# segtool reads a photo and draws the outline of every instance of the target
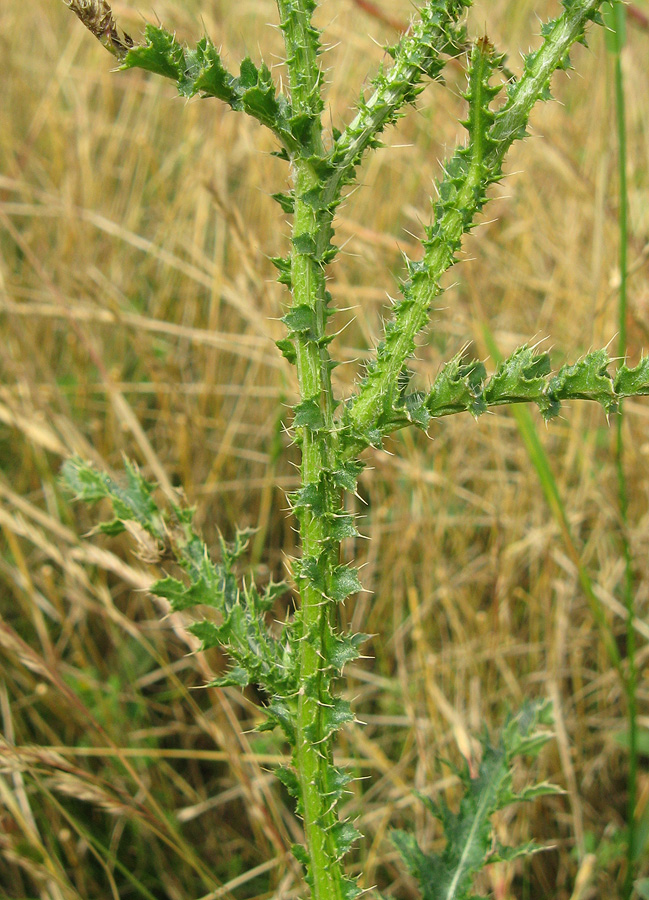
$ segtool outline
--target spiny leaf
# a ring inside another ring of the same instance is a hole
[[[293,701],[286,699],[281,699],[276,698],[263,709],[268,719],[268,724],[258,726],[257,730],[262,731],[269,730],[276,726],[280,727],[286,739],[290,745],[294,747],[296,742],[296,731],[295,727],[296,719],[296,713]]]
[[[359,533],[354,524],[354,519],[352,515],[337,513],[327,513],[325,517],[328,523],[328,540],[336,542],[340,542],[348,538],[357,537]]]
[[[347,663],[359,657],[359,645],[369,639],[369,635],[361,633],[342,635],[335,633],[330,627],[325,630],[324,638],[321,648],[326,664],[340,674]]]
[[[293,192],[285,193],[278,192],[271,194],[272,198],[278,202],[284,212],[288,214],[293,214],[295,203]]]
[[[467,363],[462,362],[462,354],[458,354],[444,367],[436,379],[426,399],[426,407],[432,416],[445,416],[465,409],[476,415],[480,414],[486,407],[483,395],[483,385],[486,374],[486,369],[480,361],[474,361]]]
[[[301,304],[292,308],[282,319],[289,330],[295,332],[309,336],[311,340],[317,339],[318,329],[315,309],[305,304]]]
[[[364,463],[357,460],[349,460],[343,463],[332,474],[332,481],[339,487],[351,493],[355,492],[356,488],[357,480],[364,467]]]
[[[518,715],[508,720],[496,746],[485,739],[483,754],[476,777],[472,778],[466,765],[460,774],[464,792],[457,812],[453,812],[441,798],[437,803],[425,798],[426,805],[443,826],[446,843],[440,855],[423,853],[414,837],[402,831],[394,832],[393,839],[411,873],[419,880],[423,900],[474,900],[472,885],[474,877],[490,859],[494,850],[503,860],[539,850],[538,845],[528,844],[514,848],[500,848],[494,837],[491,817],[496,812],[513,802],[551,792],[551,786],[538,786],[538,791],[515,793],[512,789],[512,766],[514,758],[522,754],[536,754],[549,737],[547,733],[538,729],[549,721],[552,709],[547,701],[526,705]]]
[[[336,822],[330,832],[334,841],[336,852],[336,859],[339,860],[348,853],[352,846],[361,836],[359,832],[350,821]]]
[[[629,369],[626,365],[622,365],[617,372],[614,379],[614,389],[616,394],[621,397],[626,397],[638,395],[649,395],[649,357],[644,357],[636,367]]]
[[[162,517],[152,496],[155,485],[145,480],[136,466],[125,459],[126,484],[120,484],[105,472],[99,470],[79,457],[74,455],[62,465],[61,475],[67,487],[75,493],[77,499],[93,503],[105,498],[111,501],[116,518],[114,522],[109,524],[110,533],[119,533],[119,522],[135,521],[155,538],[161,540],[166,536]]]
[[[607,351],[603,349],[591,353],[573,365],[564,366],[548,385],[548,394],[558,400],[571,399],[580,399],[595,400],[601,403],[608,413],[616,410],[616,401],[613,380],[606,369],[610,361]]]
[[[285,339],[281,339],[275,342],[282,355],[290,364],[295,365],[297,361],[297,352],[293,340],[287,338]]]
[[[272,695],[289,696],[296,690],[297,668],[286,626],[283,640],[274,639],[266,624],[265,616],[278,596],[287,590],[287,584],[271,582],[261,594],[253,583],[240,585],[233,571],[233,566],[246,550],[254,529],[237,529],[231,542],[220,537],[221,563],[213,562],[204,541],[192,530],[192,510],[183,510],[172,504],[170,510],[160,511],[153,497],[153,486],[144,479],[134,465],[126,461],[126,485],[119,484],[106,473],[98,471],[77,457],[64,464],[63,477],[80,498],[94,502],[105,498],[111,501],[116,518],[108,527],[112,534],[125,529],[133,522],[164,544],[166,553],[172,556],[185,573],[185,580],[169,576],[152,583],[151,592],[168,600],[174,610],[183,610],[196,605],[209,605],[221,616],[221,622],[203,621],[189,626],[188,630],[200,639],[204,648],[220,646],[227,652],[235,665],[218,683],[227,684],[260,683]]]
[[[489,381],[484,391],[485,402],[489,405],[504,403],[535,401],[546,387],[546,380],[544,376],[548,375],[551,369],[549,353],[536,354],[529,346],[525,345],[518,349],[506,360],[499,365],[496,371]]]
[[[145,25],[145,34],[146,44],[142,46],[136,46],[129,50],[121,64],[121,69],[139,68],[181,82],[184,78],[187,65],[183,48],[176,40],[174,36],[162,28],[149,24]]]
[[[323,517],[327,509],[327,493],[326,484],[322,478],[316,483],[310,483],[297,492],[291,495],[291,502],[294,510],[301,508],[309,508],[315,517]]]
[[[229,686],[246,687],[250,680],[248,672],[239,666],[236,666],[229,669],[225,675],[212,680],[208,683],[207,687],[224,687]]]
[[[283,766],[279,766],[275,771],[276,776],[281,783],[285,786],[291,796],[296,799],[299,799],[301,792],[298,778],[296,774],[293,770]]]

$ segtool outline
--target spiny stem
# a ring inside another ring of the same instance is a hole
[[[341,510],[341,492],[322,475],[334,469],[334,400],[331,379],[331,363],[326,342],[327,306],[324,259],[331,232],[331,215],[315,207],[311,198],[322,186],[314,163],[323,158],[318,37],[310,19],[314,4],[307,0],[278,0],[280,25],[284,33],[293,111],[310,119],[310,149],[315,160],[303,153],[293,156],[294,208],[290,276],[293,298],[292,311],[312,311],[311,328],[295,337],[296,365],[301,401],[296,414],[296,431],[302,454],[301,472],[303,489],[323,489],[323,506],[318,515],[308,507],[298,512],[303,558],[318,567],[321,577],[319,583],[303,568],[298,578],[301,599],[300,686],[297,709],[294,761],[299,782],[309,863],[308,867],[314,900],[343,900],[351,894],[342,869],[335,837],[338,822],[337,809],[325,789],[333,769],[333,732],[326,727],[325,712],[331,705],[331,674],[324,642],[335,618],[335,602],[332,596],[332,575],[339,561],[340,541],[331,538],[329,523]]]
[[[483,159],[471,158],[469,165],[465,165],[467,154],[465,150],[459,150],[446,166],[447,176],[440,182],[440,189],[449,191],[449,196],[438,204],[439,216],[424,242],[425,253],[421,263],[409,263],[410,280],[404,287],[404,300],[397,307],[397,313],[386,329],[385,352],[377,351],[378,362],[348,406],[348,417],[356,432],[366,432],[394,389],[399,374],[414,349],[414,337],[428,322],[430,305],[441,292],[438,279],[453,264],[463,233],[469,230],[486,199],[486,191],[490,183],[500,178],[503,158],[514,140],[523,136],[531,109],[538,100],[549,92],[549,81],[556,68],[566,67],[569,49],[583,34],[586,23],[595,16],[603,0],[564,0],[565,13],[544,31],[545,37],[541,48],[527,58],[525,72],[518,82],[510,88],[509,100],[498,114],[488,134],[490,148]]]
[[[455,23],[470,4],[470,0],[431,0],[420,10],[420,17],[392,51],[394,63],[385,73],[381,70],[374,80],[375,89],[368,101],[362,101],[358,112],[336,141],[332,155],[333,170],[326,187],[326,196],[331,200],[339,200],[341,187],[352,178],[354,170],[367,150],[377,144],[376,137],[387,125],[395,122],[406,104],[413,103],[421,92],[423,78],[438,79],[445,65],[444,55],[458,56],[466,45],[466,30]]]

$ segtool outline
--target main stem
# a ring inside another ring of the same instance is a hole
[[[310,158],[303,152],[292,159],[294,195],[293,248],[291,255],[291,278],[294,308],[307,306],[315,312],[315,334],[301,335],[295,340],[297,374],[301,401],[315,401],[320,408],[321,424],[314,428],[306,424],[296,429],[302,455],[301,468],[302,486],[323,485],[323,474],[333,469],[335,455],[334,412],[330,358],[326,347],[327,299],[324,268],[319,258],[330,241],[331,217],[318,212],[304,197],[323,185],[313,165],[313,157],[323,157],[320,85],[317,35],[310,22],[312,4],[307,0],[277,0],[281,27],[284,35],[293,110],[311,118]],[[340,543],[327,534],[329,518],[303,509],[298,516],[303,559],[318,559],[322,579],[317,587],[310,578],[300,577],[302,636],[300,647],[300,690],[297,709],[295,761],[300,788],[313,900],[345,900],[344,876],[333,837],[338,815],[327,791],[333,766],[333,739],[324,726],[323,714],[330,701],[331,672],[326,663],[325,635],[337,612],[329,588],[339,559]],[[335,515],[341,508],[340,491],[325,481],[325,511]],[[303,250],[307,241],[312,251]]]
[[[324,706],[328,701],[331,673],[326,667],[324,641],[326,628],[335,615],[335,602],[322,594],[310,581],[303,579],[300,585],[303,633],[301,645],[300,682],[296,734],[296,762],[301,789],[306,840],[311,863],[312,888],[315,900],[343,900],[343,875],[333,842],[332,829],[336,821],[336,812],[327,796],[328,775],[333,765],[332,737],[325,735],[321,719]],[[318,398],[324,424],[324,429],[313,430],[306,426],[298,429],[302,452],[301,474],[303,487],[319,483],[323,472],[332,468],[334,454],[333,403],[328,352],[314,341],[299,339],[297,343],[297,371],[301,400]],[[312,259],[294,251],[292,257],[293,306],[306,304],[316,311],[318,332],[324,336],[326,323],[325,280],[321,267]],[[307,509],[300,517],[300,532],[303,557],[319,558],[322,565],[325,589],[330,583],[333,571],[339,560],[339,542],[332,540],[327,533],[327,518],[315,516]],[[318,245],[325,239],[326,226],[318,226],[313,210],[298,198],[319,183],[307,164],[299,160],[296,164],[294,234],[310,233]],[[328,486],[326,500],[327,510],[335,514],[340,508],[340,495],[332,486]]]

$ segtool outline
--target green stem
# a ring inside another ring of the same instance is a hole
[[[341,508],[340,491],[324,482],[324,515],[303,507],[298,514],[303,560],[316,560],[322,579],[318,585],[303,572],[298,579],[301,598],[300,687],[297,711],[294,760],[299,780],[313,900],[345,900],[345,879],[335,844],[336,809],[327,791],[333,764],[333,740],[323,716],[330,703],[332,674],[327,662],[325,641],[335,616],[335,603],[329,590],[339,558],[340,542],[331,537],[329,523]],[[303,488],[322,486],[325,473],[333,471],[335,454],[334,419],[335,404],[331,382],[331,361],[326,345],[327,299],[323,256],[331,234],[331,217],[305,199],[323,186],[312,159],[300,155],[292,159],[295,198],[291,266],[293,310],[308,308],[313,311],[313,330],[295,337],[296,365],[301,401],[318,405],[320,421],[295,427],[302,454],[301,471]],[[318,64],[318,36],[310,21],[312,5],[308,0],[278,0],[281,27],[284,34],[293,111],[311,119],[309,146],[316,160],[323,158],[320,86],[321,76]]]
[[[623,890],[624,900],[630,900],[634,889],[633,885],[636,865],[636,852],[637,836],[636,819],[638,752],[636,636],[635,629],[634,588],[631,550],[628,538],[628,494],[624,466],[624,452],[622,402],[620,404],[616,432],[616,465],[624,563],[623,601],[627,612],[626,633],[626,645],[627,669],[623,681],[627,698],[627,708],[629,735],[629,764],[627,810],[628,835],[626,869]],[[623,4],[615,0],[611,5],[612,17],[612,29],[611,40],[614,57],[614,77],[618,143],[619,212],[619,258],[620,280],[618,311],[618,356],[625,359],[627,350],[626,322],[627,308],[627,277],[628,273],[627,250],[628,199],[626,157],[626,119],[624,85],[621,58],[625,29],[625,12]]]
[[[303,637],[301,644],[300,682],[302,686],[298,703],[296,730],[296,764],[302,797],[305,833],[310,858],[314,900],[338,900],[343,897],[343,873],[332,842],[332,829],[336,822],[335,811],[327,799],[325,788],[333,761],[332,737],[323,734],[322,711],[328,700],[331,676],[324,663],[325,655],[323,644],[327,627],[333,618],[335,610],[334,601],[325,596],[315,585],[303,578],[300,585]],[[298,381],[302,400],[318,399],[324,427],[316,430],[306,426],[297,429],[302,451],[302,486],[318,485],[323,472],[333,468],[333,416],[334,406],[328,352],[314,340],[298,339],[296,343]],[[314,260],[294,250],[292,259],[293,306],[307,305],[315,310],[319,337],[325,335],[326,313],[324,272]],[[329,584],[339,557],[339,542],[331,540],[327,532],[327,519],[305,510],[299,518],[302,549],[304,558],[319,558],[325,586]],[[294,233],[312,235],[317,244],[322,240],[322,228],[308,205],[296,199]],[[307,163],[296,161],[295,193],[298,198],[318,182]],[[340,496],[329,486],[326,492],[326,510],[335,515],[340,509]]]
[[[453,264],[462,234],[469,230],[486,197],[486,190],[490,182],[499,177],[503,158],[514,140],[522,136],[532,107],[546,93],[552,73],[563,64],[571,47],[583,32],[585,25],[601,6],[602,0],[574,0],[552,27],[539,50],[527,60],[525,72],[510,94],[509,100],[498,114],[488,137],[492,149],[484,157],[471,164],[462,185],[458,189],[452,206],[446,206],[441,221],[434,223],[435,239],[426,242],[423,262],[415,265],[417,277],[407,285],[407,308],[402,308],[397,328],[393,330],[389,355],[384,354],[376,371],[364,383],[348,408],[350,421],[357,432],[366,431],[376,419],[392,391],[406,360],[413,353],[415,336],[429,321],[429,306],[441,292],[439,278]],[[461,162],[461,150],[446,167],[450,172],[456,161]]]

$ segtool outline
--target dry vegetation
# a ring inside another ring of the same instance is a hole
[[[97,519],[67,504],[56,479],[63,458],[75,451],[117,472],[124,452],[168,488],[182,484],[208,538],[236,523],[259,528],[252,559],[260,575],[282,573],[295,541],[283,493],[297,481],[283,424],[295,392],[291,371],[274,347],[283,297],[267,257],[281,252],[283,228],[270,192],[283,189],[285,173],[262,129],[212,101],[182,102],[169,85],[136,72],[111,74],[110,59],[57,0],[5,0],[0,9],[3,85],[0,103],[0,622],[2,750],[5,774],[0,777],[0,896],[11,898],[287,898],[299,896],[299,877],[288,851],[300,828],[268,770],[284,750],[279,736],[254,734],[256,696],[200,687],[223,661],[193,655],[180,618],[164,618],[144,589],[158,570],[133,554],[133,542],[79,538]],[[515,871],[495,867],[483,889],[500,899],[616,897],[615,831],[624,818],[625,756],[614,736],[625,728],[624,699],[579,586],[572,558],[546,502],[512,416],[503,412],[474,421],[460,416],[432,425],[431,440],[408,433],[371,459],[362,481],[367,541],[347,549],[363,560],[365,593],[345,610],[357,630],[375,633],[370,658],[350,669],[348,690],[363,725],[346,729],[342,741],[360,776],[350,803],[366,834],[364,886],[379,884],[404,900],[415,896],[388,839],[389,828],[414,817],[423,842],[436,835],[412,790],[453,794],[453,780],[435,758],[472,756],[472,732],[496,725],[527,696],[550,695],[556,703],[557,740],[545,750],[537,775],[560,783],[568,793],[501,819],[502,838],[533,836],[554,846]],[[483,328],[487,323],[504,353],[530,338],[551,340],[556,364],[607,343],[616,333],[616,175],[612,82],[601,33],[574,54],[578,72],[554,80],[559,99],[533,114],[535,137],[517,148],[484,224],[466,244],[466,257],[417,359],[423,380],[469,341],[476,356],[486,357]],[[405,247],[429,215],[428,196],[439,161],[458,137],[460,71],[449,75],[452,93],[433,87],[364,171],[363,186],[347,201],[338,229],[347,250],[335,267],[332,291],[343,312],[338,379],[350,384],[377,329]],[[552,462],[584,565],[620,635],[624,626],[617,598],[622,575],[612,434],[600,409],[574,403],[564,419],[538,430]],[[646,32],[631,24],[624,62],[628,80],[631,210],[630,363],[646,348],[649,301],[649,98]],[[272,0],[239,3],[162,0],[152,13],[188,41],[205,28],[234,61],[246,52],[280,53]],[[327,0],[321,11],[327,19],[332,121],[339,121],[393,31],[346,0]],[[649,594],[648,403],[628,401],[625,426],[640,645],[640,724],[649,729],[646,680]],[[526,49],[553,2],[495,0],[476,4],[473,15],[499,44]],[[124,27],[138,34],[142,21],[127,2],[114,5]],[[649,775],[640,774],[640,812],[647,815]],[[408,0],[382,4],[407,21]]]

